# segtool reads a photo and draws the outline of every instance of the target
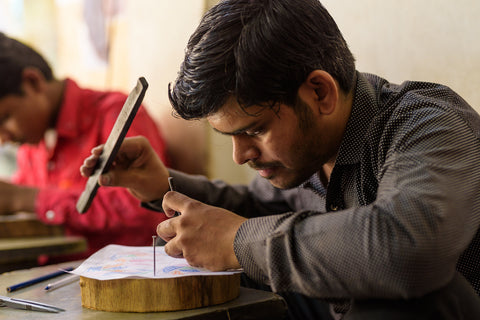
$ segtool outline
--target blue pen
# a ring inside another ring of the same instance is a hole
[[[11,286],[6,289],[8,292],[12,292],[25,287],[30,286],[43,281],[46,280],[62,275],[74,269],[73,267],[69,267],[56,272],[55,272],[36,278]]]

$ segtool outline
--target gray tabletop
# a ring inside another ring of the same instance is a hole
[[[82,263],[78,261],[71,263],[65,263],[30,269],[20,270],[4,273],[0,277],[0,295],[30,300],[56,306],[67,311],[59,313],[51,313],[5,308],[0,308],[0,320],[12,319],[33,320],[49,319],[84,320],[89,319],[102,320],[113,319],[118,320],[127,319],[131,320],[144,319],[197,319],[222,320],[245,319],[283,319],[286,314],[286,306],[284,300],[279,296],[270,292],[245,288],[241,287],[239,297],[229,302],[214,306],[189,310],[172,312],[140,313],[124,313],[97,311],[81,307],[81,295],[79,283],[75,282],[52,291],[43,290],[49,282],[60,280],[63,276],[49,280],[9,293],[5,290],[9,286],[56,271],[60,268],[75,267]]]

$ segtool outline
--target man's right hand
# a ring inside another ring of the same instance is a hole
[[[136,137],[125,138],[108,172],[100,176],[98,181],[101,186],[119,186],[127,188],[136,197],[143,202],[148,202],[162,198],[169,189],[168,181],[169,173],[166,167],[151,146],[149,142],[145,137],[138,136]],[[94,169],[103,150],[103,144],[92,149],[92,153],[89,157],[85,159],[83,164],[80,168],[81,176],[88,177],[94,173]]]

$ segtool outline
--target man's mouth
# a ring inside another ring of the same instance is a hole
[[[249,166],[253,169],[257,171],[261,177],[266,178],[271,178],[278,169],[281,166],[277,164],[261,164],[249,163]]]
[[[258,172],[261,177],[269,179],[268,178],[272,177],[275,170],[275,168],[266,168],[262,169],[257,169]]]

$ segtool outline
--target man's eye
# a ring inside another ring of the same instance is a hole
[[[258,136],[264,133],[264,130],[262,129],[255,129],[257,130],[247,131],[246,130],[245,134],[252,137]]]

